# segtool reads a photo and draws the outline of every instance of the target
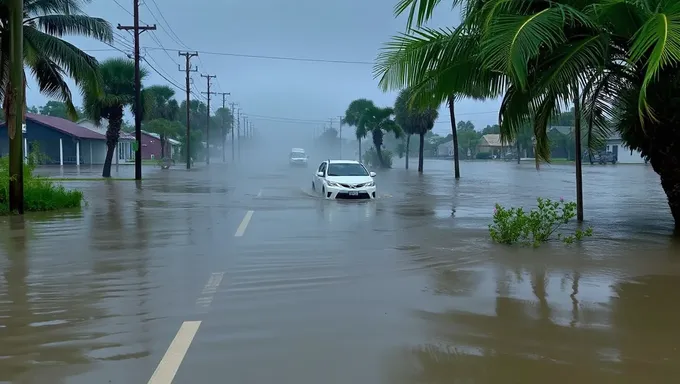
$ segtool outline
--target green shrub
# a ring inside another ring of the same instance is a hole
[[[372,167],[379,167],[381,166],[380,162],[378,158],[377,152],[373,146],[364,153],[363,160],[364,163]],[[382,149],[381,153],[386,167],[391,169],[393,162],[393,153],[386,149]]]
[[[36,154],[29,154],[28,164],[24,164],[24,207],[26,211],[48,211],[69,208],[73,208],[80,207],[83,200],[83,195],[81,191],[75,190],[66,190],[63,186],[58,185],[46,178],[35,176],[32,174],[41,158],[36,150]],[[9,214],[9,160],[7,156],[0,159],[0,215]]]
[[[527,213],[521,208],[506,208],[496,203],[493,218],[493,223],[488,226],[491,238],[496,242],[504,244],[513,244],[518,243],[538,246],[542,243],[550,240],[557,230],[576,216],[576,204],[572,202],[566,202],[562,199],[556,202],[547,199],[537,198],[538,206]],[[578,229],[571,235],[565,235],[557,232],[557,238],[568,244],[579,241],[588,236],[592,236],[592,227],[585,230]]]
[[[492,158],[492,154],[489,152],[480,152],[475,155],[475,158],[481,160],[487,160]]]

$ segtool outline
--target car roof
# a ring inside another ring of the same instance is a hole
[[[360,162],[353,160],[328,160],[326,161],[330,163],[328,164],[361,164]]]

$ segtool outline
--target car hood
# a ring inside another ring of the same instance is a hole
[[[361,184],[373,181],[373,178],[369,176],[327,176],[326,179],[334,182],[346,184]]]

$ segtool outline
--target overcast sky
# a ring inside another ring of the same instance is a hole
[[[238,55],[269,56],[364,62],[372,62],[384,42],[405,28],[404,17],[394,18],[393,7],[397,0],[355,0],[333,1],[305,0],[284,1],[280,0],[191,0],[144,0],[140,6],[140,19],[146,24],[157,24],[158,30],[142,34],[141,45],[147,49],[142,53],[155,69],[177,85],[184,87],[184,73],[178,70],[178,63],[184,64],[184,59],[178,56],[177,49],[199,51],[199,58],[192,58],[192,64],[198,66],[199,72],[192,73],[194,93],[206,91],[206,81],[198,73],[217,75],[213,88],[216,92],[231,92],[228,102],[236,102],[257,126],[269,126],[279,129],[315,129],[332,117],[336,119],[353,99],[368,98],[383,106],[392,106],[397,93],[384,93],[377,88],[377,81],[372,77],[372,64],[353,64],[314,62],[247,57]],[[89,15],[107,18],[113,26],[132,24],[132,0],[95,0],[85,9]],[[457,103],[457,120],[471,120],[478,130],[497,121],[498,101],[478,102],[464,100]],[[106,45],[89,39],[68,38],[74,43],[100,60],[123,54]],[[446,4],[440,6],[432,26],[454,26],[459,20],[459,14]],[[35,83],[30,83],[27,95],[28,105],[42,105],[48,100],[36,91]],[[450,130],[448,111],[443,107],[434,131],[445,135]],[[131,34],[117,30],[116,47],[131,52],[122,41],[132,42]],[[144,85],[169,83],[149,67],[150,75]],[[211,109],[221,106],[221,98],[215,99]],[[182,100],[183,92],[178,89],[178,99]]]

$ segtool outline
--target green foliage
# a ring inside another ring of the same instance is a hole
[[[34,1],[24,0],[23,47],[24,53],[23,58],[25,66],[37,82],[39,91],[48,97],[57,99],[64,102],[67,115],[74,119],[77,117],[77,111],[73,104],[72,96],[66,76],[70,76],[81,90],[96,93],[102,84],[97,69],[97,60],[74,45],[61,38],[65,35],[89,37],[108,43],[113,43],[113,34],[111,26],[105,19],[88,16],[82,9],[90,0],[46,0]],[[3,42],[0,54],[0,81],[1,87],[0,94],[4,96],[9,81],[10,37],[10,2],[2,1],[0,5],[0,33]],[[6,110],[12,106],[5,105]]]
[[[375,148],[371,147],[364,153],[362,161],[369,166],[374,168],[381,167],[381,162],[377,152]],[[385,168],[391,168],[393,163],[393,153],[389,150],[383,148],[381,152],[383,159]]]
[[[80,207],[83,200],[83,195],[81,191],[75,190],[67,190],[61,185],[56,184],[52,181],[46,178],[36,176],[32,175],[41,157],[41,155],[36,151],[29,155],[29,162],[24,167],[24,206],[26,211],[30,212],[55,210]],[[0,215],[5,215],[10,213],[9,208],[8,193],[9,187],[9,157],[0,158]]]
[[[505,208],[499,204],[495,204],[493,223],[488,226],[492,240],[498,243],[509,245],[519,243],[536,247],[545,242],[549,241],[553,235],[557,233],[557,238],[565,243],[570,244],[592,235],[593,231],[591,227],[585,230],[577,229],[572,235],[565,235],[556,231],[576,216],[576,202],[566,202],[562,199],[559,201],[537,198],[537,207],[526,213],[523,208]]]
[[[482,160],[488,160],[492,158],[492,154],[489,152],[480,152],[475,155],[475,159]]]

